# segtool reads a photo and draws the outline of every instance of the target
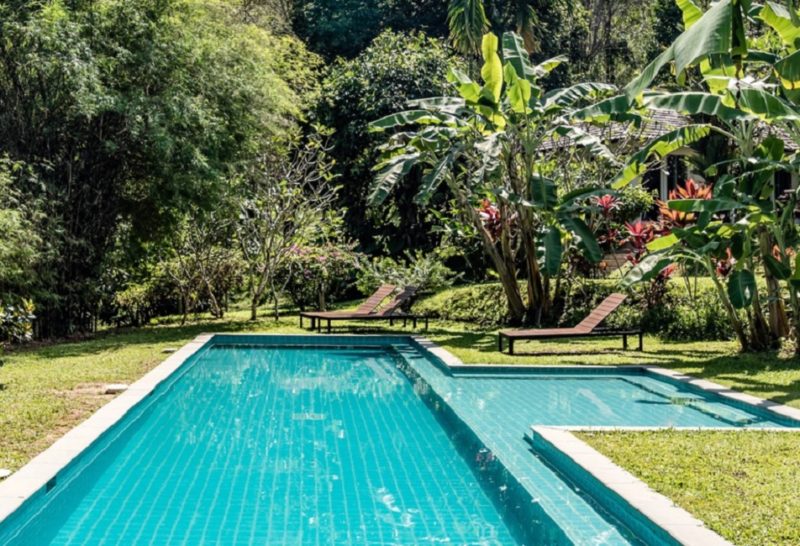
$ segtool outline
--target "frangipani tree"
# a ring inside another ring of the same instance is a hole
[[[395,131],[384,146],[370,198],[372,205],[381,205],[412,169],[423,169],[424,175],[415,200],[425,205],[440,186],[445,186],[457,202],[459,218],[477,232],[505,290],[513,321],[540,322],[550,311],[552,304],[551,280],[559,275],[565,245],[570,241],[576,242],[586,257],[597,262],[602,258],[600,247],[584,221],[582,205],[590,195],[607,192],[602,188],[586,187],[565,193],[547,173],[546,165],[564,148],[579,148],[599,161],[615,164],[616,158],[600,139],[570,121],[573,112],[601,94],[612,92],[614,88],[606,84],[588,83],[546,92],[538,82],[564,59],[555,58],[538,65],[532,65],[522,39],[515,33],[504,33],[501,50],[496,36],[490,33],[483,36],[481,82],[474,81],[461,71],[453,70],[449,77],[459,94],[455,97],[441,97],[412,101],[409,110],[388,116],[372,123],[372,131]],[[485,223],[478,208],[487,199],[497,208],[499,219],[492,230]],[[519,288],[516,270],[521,265],[527,281],[527,303]],[[552,146],[553,139],[560,141],[559,147]]]
[[[668,204],[673,210],[697,213],[697,224],[676,230],[650,244],[651,254],[629,273],[628,282],[650,279],[673,261],[690,261],[703,267],[715,283],[743,350],[769,348],[793,329],[796,342],[800,339],[800,262],[797,258],[798,231],[793,216],[798,197],[794,192],[783,199],[775,199],[774,173],[781,170],[797,173],[798,154],[787,156],[781,136],[800,146],[800,15],[791,1],[787,6],[769,1],[762,5],[746,0],[721,0],[704,13],[692,0],[679,0],[686,30],[627,87],[624,94],[609,101],[618,107],[649,110],[665,109],[706,119],[706,123],[689,125],[653,141],[632,158],[614,180],[616,186],[625,185],[646,171],[649,161],[715,133],[725,136],[735,149],[732,159],[711,167],[706,174],[716,180],[712,200],[674,200]],[[668,92],[647,89],[661,69],[670,64],[680,86],[691,89]],[[780,46],[776,52],[758,51],[752,47],[752,39],[762,28],[773,34]],[[736,263],[726,280],[717,273],[716,262],[726,259]],[[766,278],[766,294],[762,294],[755,277],[762,267]],[[785,307],[787,294],[793,317],[791,326]]]

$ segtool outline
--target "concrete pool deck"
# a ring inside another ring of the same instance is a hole
[[[190,341],[119,395],[65,435],[19,470],[0,483],[0,522],[6,519],[28,500],[53,488],[59,473],[69,466],[75,459],[175,372],[189,359],[215,339],[215,334],[203,334]],[[708,546],[729,544],[667,498],[654,492],[645,484],[619,467],[570,432],[577,430],[662,430],[669,427],[570,427],[536,426],[532,428],[532,442],[544,442],[572,461],[605,487],[681,543]],[[727,399],[737,404],[750,406],[773,413],[777,416],[800,421],[800,410],[741,393],[719,385],[670,370],[652,366],[552,366],[559,369],[604,370],[640,370],[675,381],[688,384],[698,389]],[[373,337],[412,340],[418,348],[436,358],[452,371],[457,372],[482,370],[523,372],[527,369],[540,371],[547,366],[525,366],[467,365],[451,353],[422,336],[395,335],[391,336],[382,335]],[[264,334],[257,337],[308,339],[311,344],[316,335],[286,335]],[[338,338],[359,339],[361,343],[369,342],[370,335],[336,336]],[[768,427],[753,430],[769,430],[794,431],[787,428]],[[246,337],[254,334],[225,334],[225,337]],[[752,430],[725,428],[730,431]]]

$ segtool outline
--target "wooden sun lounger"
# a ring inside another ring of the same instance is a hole
[[[382,301],[396,290],[396,286],[391,284],[383,284],[354,311],[335,311],[325,312],[321,311],[311,312],[300,312],[300,327],[303,328],[303,317],[311,318],[312,322],[311,328],[315,329],[315,322],[317,317],[323,315],[338,315],[367,314],[375,312]]]
[[[628,335],[638,335],[638,350],[643,351],[643,333],[641,329],[621,329],[599,328],[603,320],[619,307],[626,298],[624,294],[614,293],[608,297],[583,320],[576,326],[569,328],[534,329],[520,330],[507,330],[499,332],[498,339],[498,350],[503,353],[503,343],[504,337],[508,342],[509,354],[514,354],[514,344],[515,340],[553,339],[587,337],[602,337],[623,336],[623,349],[628,349]]]
[[[384,285],[373,294],[367,301],[354,311],[304,312],[300,314],[301,328],[303,318],[311,318],[311,330],[316,329],[321,332],[323,322],[327,322],[327,332],[330,333],[332,329],[332,321],[345,320],[365,321],[388,320],[391,327],[395,320],[403,320],[404,327],[410,319],[416,329],[419,316],[401,312],[401,307],[416,294],[416,288],[409,286],[396,295],[391,301],[381,308],[377,308],[385,297],[394,291],[395,287],[391,285]],[[428,318],[423,316],[425,323],[425,329],[428,329]],[[384,294],[378,299],[380,293]],[[388,292],[384,289],[391,288]]]

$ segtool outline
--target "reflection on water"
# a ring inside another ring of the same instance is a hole
[[[152,398],[131,427],[95,461],[59,485],[30,512],[31,518],[13,529],[0,528],[0,543],[5,545],[186,544],[194,545],[329,544],[464,544],[503,545],[523,543],[485,490],[470,464],[459,454],[432,412],[414,392],[422,388],[409,382],[398,370],[399,355],[386,350],[226,348],[209,350],[164,392]]]

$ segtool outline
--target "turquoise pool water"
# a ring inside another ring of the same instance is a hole
[[[84,469],[81,475],[52,492],[53,498],[21,535],[3,544],[70,545],[117,544],[189,545],[332,544],[511,544],[517,541],[461,456],[406,379],[397,371],[397,356],[380,348],[323,349],[317,348],[226,348],[210,348],[110,446],[111,452],[97,454],[100,460]]]
[[[604,503],[602,490],[588,494],[568,482],[543,458],[534,453],[525,438],[531,424],[673,426],[789,426],[760,412],[746,410],[646,374],[491,374],[452,375],[412,344],[389,338],[316,338],[355,346],[252,346],[269,338],[218,336],[216,345],[201,351],[86,452],[75,465],[62,472],[49,492],[38,495],[0,526],[0,545],[176,544],[193,545],[331,544],[357,545],[456,544],[486,545],[531,544],[670,544],[661,531]]]

